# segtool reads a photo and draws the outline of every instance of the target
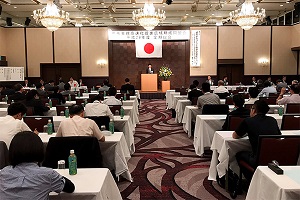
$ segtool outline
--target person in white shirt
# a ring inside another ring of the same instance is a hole
[[[268,98],[269,94],[270,93],[277,93],[277,91],[275,87],[271,86],[271,84],[267,79],[264,83],[264,87],[260,93],[258,95],[259,97],[263,97],[265,94]]]
[[[27,111],[27,109],[24,104],[20,103],[13,103],[12,105],[11,103],[7,110],[8,114],[7,116],[0,118],[0,122],[1,126],[0,131],[0,141],[4,141],[6,144],[8,148],[9,148],[11,141],[15,135],[19,132],[26,131],[31,131],[31,130],[27,125],[27,124],[22,121],[23,116]],[[37,131],[34,132],[37,133]]]
[[[286,90],[287,89],[283,88],[282,87],[281,92],[278,98],[277,99],[277,103],[280,105],[282,105],[290,103],[300,103],[299,89],[299,85],[298,84],[292,85],[290,87],[290,94],[292,95],[285,97],[282,96],[285,94]]]
[[[218,81],[218,87],[212,92],[215,93],[229,93],[229,92],[224,86],[224,82],[221,80]]]
[[[206,82],[202,84],[202,89],[203,95],[199,96],[198,99],[197,104],[198,108],[202,109],[205,104],[220,104],[220,99],[218,95],[210,93],[210,87],[209,83]]]
[[[74,77],[70,77],[70,81],[67,83],[69,83],[71,87],[79,87],[79,85],[77,81],[72,78]]]
[[[109,116],[111,120],[112,118],[113,120],[113,115],[108,105],[101,103],[101,96],[99,95],[98,94],[93,102],[94,103],[90,103],[86,104],[85,109],[85,116]]]
[[[57,132],[56,137],[60,137],[81,136],[91,136],[96,137],[99,141],[103,142],[105,141],[105,137],[100,130],[98,126],[94,121],[90,119],[84,118],[84,109],[82,105],[72,105],[70,108],[70,118],[68,119],[63,120],[60,124]]]
[[[122,105],[122,102],[115,97],[117,92],[116,88],[114,87],[110,87],[108,91],[109,95],[108,97],[107,95],[107,99],[104,100],[103,103],[110,106],[111,105]]]
[[[250,99],[244,103],[247,104],[254,104],[258,99],[257,97],[259,93],[258,89],[255,87],[250,87],[249,90]]]

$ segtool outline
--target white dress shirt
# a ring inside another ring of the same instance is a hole
[[[103,136],[103,135],[98,126],[93,120],[85,118],[80,117],[82,116],[74,115],[73,117],[62,121],[61,122],[57,132],[56,137],[60,137],[79,136],[93,136],[97,138],[99,141]]]
[[[290,103],[300,103],[300,98],[299,94],[293,94],[290,96],[288,96],[278,100],[278,104],[281,105],[282,105]]]
[[[268,98],[270,92],[271,93],[277,93],[277,91],[275,87],[271,86],[263,88],[261,92],[259,93],[258,97],[262,97],[264,93],[265,93]]]
[[[71,87],[79,87],[79,85],[77,81],[75,80],[67,82],[69,83]]]
[[[213,92],[214,93],[229,93],[229,91],[222,85],[218,86]]]
[[[103,101],[104,104],[109,105],[122,105],[122,102],[119,100],[115,98],[117,97],[113,96],[108,96],[108,98]]]
[[[251,98],[247,101],[245,101],[245,104],[254,104],[255,102],[256,101],[260,99],[257,98]]]
[[[27,124],[20,120],[13,117],[9,115],[6,116],[1,118],[0,117],[0,122],[1,126],[0,131],[0,141],[4,141],[6,144],[8,148],[9,148],[11,141],[15,135],[19,132],[24,131],[31,131],[31,130],[27,125]]]
[[[88,116],[108,116],[112,119],[113,119],[113,115],[108,105],[102,103],[97,100],[92,103],[88,103],[85,107],[85,115]]]

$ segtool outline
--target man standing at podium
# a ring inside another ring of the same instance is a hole
[[[154,71],[151,64],[148,64],[147,71],[146,69],[146,74],[153,74],[154,72]]]

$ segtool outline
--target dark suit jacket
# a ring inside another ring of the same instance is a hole
[[[11,100],[14,100],[15,102],[24,101],[26,98],[25,94],[19,92],[15,92],[15,93],[9,96],[10,101]]]
[[[198,97],[202,95],[203,95],[202,91],[201,91],[197,89],[195,89],[191,90],[188,94],[188,98],[191,102],[194,97]]]
[[[135,89],[134,85],[129,84],[125,84],[121,86],[121,93],[126,93],[128,91],[131,93],[135,94]]]
[[[150,74],[149,71],[149,67],[147,67],[146,72],[146,74]],[[154,71],[153,66],[151,69],[154,74]]]
[[[224,131],[227,131],[228,130],[229,120],[229,115],[240,116],[246,115],[250,115],[250,110],[247,109],[243,107],[242,108],[238,108],[235,110],[227,114],[226,120],[225,121],[222,127],[223,132]]]
[[[59,100],[59,104],[65,104],[66,100],[64,99],[62,94],[60,93],[52,93],[54,94],[49,94],[49,98],[51,99],[54,98]]]
[[[34,114],[36,115],[43,116],[44,114],[44,112],[48,111],[50,108],[43,105],[42,101],[41,100],[33,99],[32,100],[26,101],[25,100],[25,105],[29,107],[33,107],[34,109]]]

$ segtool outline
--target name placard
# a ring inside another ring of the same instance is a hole
[[[108,39],[111,40],[138,40],[143,39],[156,40],[189,40],[190,38],[190,31],[188,30],[158,30],[146,31],[148,30],[142,31],[116,31],[108,30]]]

